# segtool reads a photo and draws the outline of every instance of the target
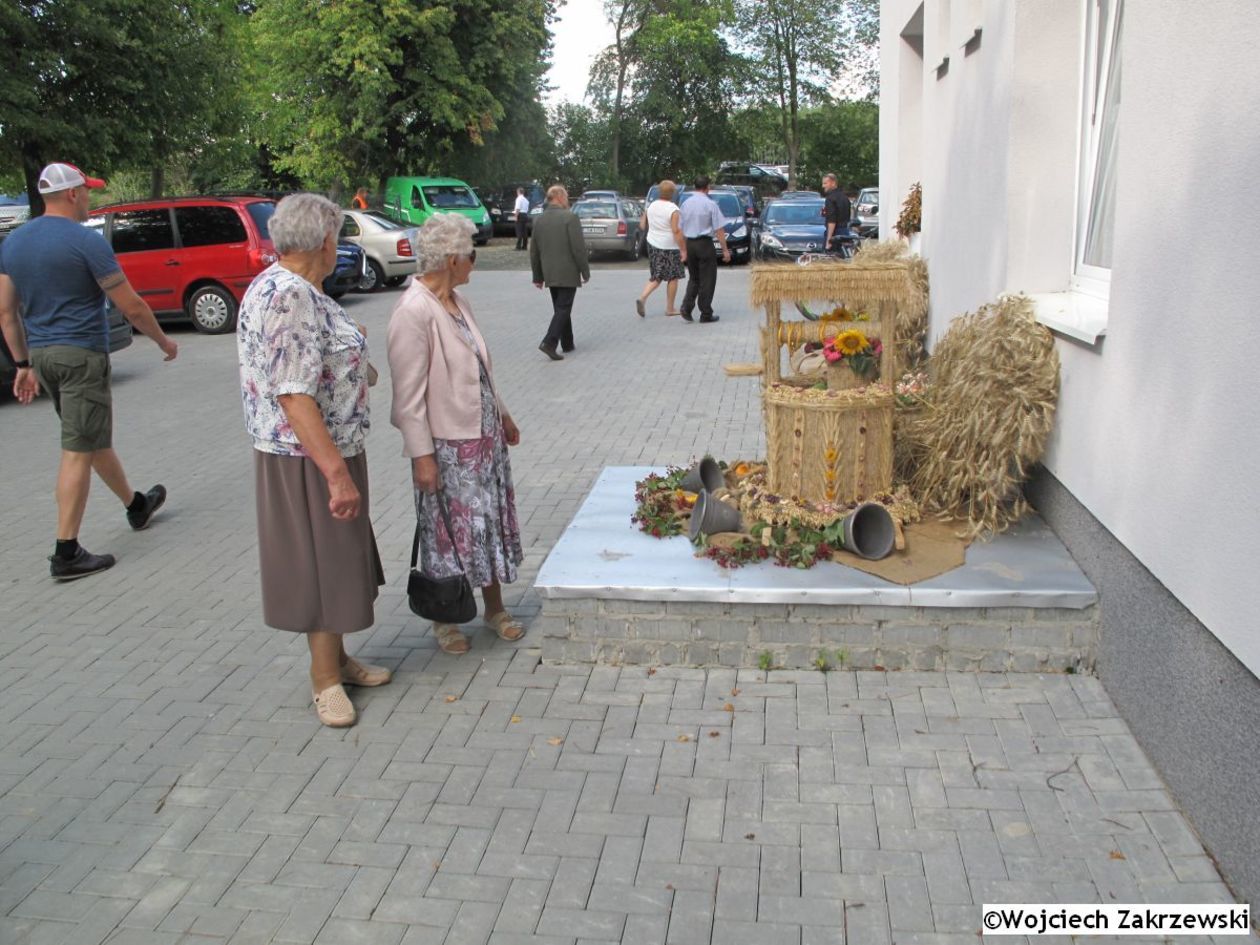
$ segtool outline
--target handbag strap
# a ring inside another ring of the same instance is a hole
[[[465,570],[460,557],[443,490],[438,489],[436,495],[443,522],[450,538],[454,555],[462,574]],[[420,528],[419,521],[417,521],[410,563],[410,567],[413,571],[417,566],[420,537]]]

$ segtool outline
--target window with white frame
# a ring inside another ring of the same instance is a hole
[[[1109,289],[1112,258],[1116,188],[1117,130],[1120,104],[1121,42],[1123,0],[1085,0],[1085,32],[1080,165],[1078,180],[1076,241],[1073,289],[1106,298]]]

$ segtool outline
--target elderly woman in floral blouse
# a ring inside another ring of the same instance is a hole
[[[519,443],[520,434],[494,386],[490,355],[467,300],[457,289],[468,282],[477,256],[473,246],[474,224],[458,214],[435,214],[420,229],[415,241],[419,274],[394,308],[388,330],[387,345],[393,388],[391,422],[401,430],[415,489],[423,572],[436,579],[465,573],[472,585],[482,587],[485,624],[504,640],[520,640],[525,628],[504,607],[501,584],[514,581],[523,556],[507,447]],[[434,624],[438,646],[449,654],[468,652],[469,641],[455,624]],[[446,499],[454,535],[447,533],[436,494],[441,489]]]
[[[376,686],[390,682],[390,670],[361,663],[346,655],[342,635],[364,629],[374,622],[373,603],[384,578],[369,517],[368,475],[363,437],[369,426],[367,345],[363,333],[319,287],[335,265],[341,211],[333,202],[314,194],[296,194],[279,201],[268,228],[280,260],[254,278],[241,303],[237,330],[242,394],[247,430],[253,442],[263,617],[268,626],[307,635],[314,706],[322,724],[337,727],[353,725],[357,716],[343,685]]]

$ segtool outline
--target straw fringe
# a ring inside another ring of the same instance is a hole
[[[1017,295],[1004,297],[954,321],[929,361],[931,380],[922,408],[903,412],[897,419],[899,473],[909,477],[911,490],[926,511],[968,519],[968,536],[1001,533],[1028,509],[1021,488],[1031,466],[1041,458],[1052,427],[1059,387],[1059,360],[1050,331],[1035,321],[1031,299]]]

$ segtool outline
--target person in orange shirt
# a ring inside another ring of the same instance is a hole
[[[366,210],[369,208],[368,197],[368,188],[359,186],[352,201],[352,208],[360,210]]]

